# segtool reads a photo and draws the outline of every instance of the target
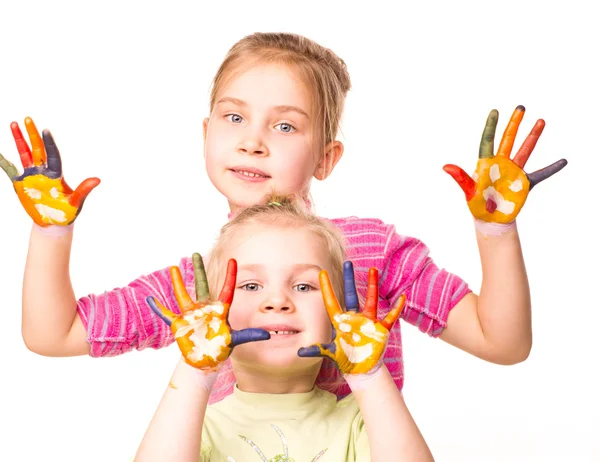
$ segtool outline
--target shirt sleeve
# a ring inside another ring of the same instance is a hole
[[[170,328],[152,311],[146,301],[147,296],[152,296],[165,307],[176,314],[180,313],[173,291],[169,267],[141,277],[124,287],[108,291],[100,295],[88,295],[78,300],[77,309],[87,333],[86,339],[90,345],[90,356],[94,357],[115,356],[128,352],[134,349],[141,350],[148,347],[158,349],[166,346],[174,341]],[[194,293],[193,267],[190,258],[183,258],[179,265],[183,280],[191,297]]]
[[[466,282],[459,277],[437,266],[429,255],[429,250],[424,243],[415,238],[397,234],[394,225],[384,225],[386,240],[383,265],[380,281],[380,295],[387,299],[391,307],[395,305],[402,294],[406,294],[406,302],[401,316],[405,321],[416,326],[423,332],[433,337],[439,336],[447,324],[449,312],[467,293],[471,292]]]

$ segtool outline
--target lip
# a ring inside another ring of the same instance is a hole
[[[253,167],[245,166],[235,166],[227,169],[238,177],[247,181],[263,181],[267,180],[271,178],[267,173],[259,169]],[[244,175],[242,172],[246,172],[251,173],[258,175],[253,177]]]

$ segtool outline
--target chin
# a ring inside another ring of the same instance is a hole
[[[259,342],[254,345],[250,344],[240,345],[235,348],[233,354],[235,360],[241,362],[249,364],[259,367],[267,372],[270,368],[277,371],[286,370],[300,371],[316,367],[321,364],[322,358],[303,358],[298,356],[297,352],[300,347],[291,345],[287,347],[270,348],[257,348]],[[242,348],[247,346],[251,348]]]

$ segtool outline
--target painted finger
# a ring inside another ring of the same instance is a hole
[[[176,317],[171,311],[166,308],[152,296],[147,296],[146,301],[154,313],[157,314],[169,327],[175,321]]]
[[[487,118],[486,123],[482,136],[480,144],[479,153],[479,158],[490,158],[494,157],[494,141],[497,123],[498,123],[498,111],[494,109],[490,113]]]
[[[100,179],[93,177],[85,180],[73,191],[69,198],[69,203],[76,208],[80,208],[87,197],[92,190],[100,183]]]
[[[536,185],[555,174],[564,168],[568,163],[566,159],[562,159],[544,168],[526,175],[530,183],[530,190]]]
[[[524,115],[525,107],[520,104],[514,111],[508,124],[503,134],[498,151],[497,156],[502,157],[509,158],[510,156],[519,127]]]
[[[245,343],[268,340],[271,336],[269,332],[263,329],[255,328],[248,328],[237,331],[232,329],[231,333],[231,348]]]
[[[351,261],[346,261],[343,265],[343,273],[344,295],[345,307],[347,311],[359,312],[359,308],[360,310],[358,296],[356,288],[353,265]]]
[[[465,194],[467,202],[471,200],[475,195],[477,190],[477,186],[475,181],[461,168],[452,164],[448,164],[443,167],[443,170],[451,176],[461,188]]]
[[[395,306],[386,316],[381,322],[382,326],[389,331],[398,319],[401,313],[405,303],[406,297],[403,293],[399,299]]]
[[[303,347],[298,350],[298,356],[303,357],[328,357],[332,359],[335,359],[336,346],[333,342],[328,344],[318,344],[307,347]]]
[[[379,299],[378,292],[378,270],[373,267],[369,269],[368,278],[368,282],[366,299],[364,307],[362,313],[368,318],[375,321],[377,316],[378,300]]]
[[[17,122],[12,122],[10,127],[21,161],[22,165],[24,169],[31,167],[33,165],[31,153],[30,149],[28,144],[24,138],[19,126]]]
[[[194,253],[192,256],[193,267],[194,269],[194,276],[196,295],[196,299],[198,302],[205,303],[210,299],[209,288],[205,269],[202,257],[199,253]]]
[[[228,263],[225,281],[222,288],[221,292],[219,296],[219,301],[223,304],[224,310],[223,317],[226,318],[230,307],[233,300],[234,296],[237,274],[237,261],[234,259],[230,259]]]
[[[28,133],[31,145],[31,149],[32,161],[34,166],[40,166],[46,163],[46,154],[44,144],[42,139],[33,121],[30,117],[25,117],[25,127]]]
[[[8,176],[11,180],[12,181],[15,177],[19,176],[18,171],[14,165],[0,154],[0,167]]]
[[[341,308],[331,284],[329,277],[326,270],[321,270],[319,274],[319,279],[322,297],[330,320],[333,320],[335,316],[341,314],[342,312]]]
[[[186,289],[179,267],[173,265],[170,269],[170,274],[177,303],[182,313],[185,314],[186,312],[194,309],[194,303],[190,297]]]
[[[525,140],[513,159],[513,162],[522,169],[525,165],[536,145],[538,140],[542,133],[545,127],[545,122],[543,119],[539,119],[534,126],[530,133]]]
[[[46,129],[42,131],[43,141],[47,158],[47,166],[49,171],[47,175],[50,178],[60,178],[62,175],[62,164],[59,151],[57,146],[50,131]]]

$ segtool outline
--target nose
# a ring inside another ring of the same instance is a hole
[[[295,307],[291,299],[282,293],[270,293],[260,305],[260,311],[265,313],[269,312],[280,313],[291,313],[295,312]]]
[[[238,152],[242,154],[251,155],[268,155],[268,150],[264,142],[263,137],[258,131],[249,131],[244,134],[244,135],[237,147]]]

